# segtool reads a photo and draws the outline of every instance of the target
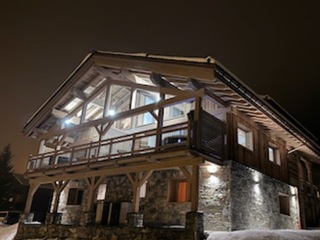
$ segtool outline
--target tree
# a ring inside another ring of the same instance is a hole
[[[9,201],[11,188],[13,187],[14,181],[13,171],[11,163],[12,156],[13,157],[10,144],[8,144],[8,145],[4,147],[0,153],[0,210],[8,210],[10,203]]]

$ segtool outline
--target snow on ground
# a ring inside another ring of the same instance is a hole
[[[224,232],[210,232],[209,235],[208,240],[320,240],[320,230],[242,230],[244,231]],[[0,240],[13,240],[17,230],[18,224],[10,225],[5,225],[0,223]]]
[[[320,230],[242,230],[244,231],[224,232],[210,232],[208,240],[320,240]]]
[[[18,224],[9,225],[1,224],[0,222],[0,239],[3,240],[13,240],[17,230]]]

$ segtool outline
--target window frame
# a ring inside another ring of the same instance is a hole
[[[279,148],[273,144],[270,144],[269,142],[268,149],[268,161],[277,165],[281,165],[281,161]]]
[[[279,193],[279,198],[278,196],[279,202],[279,212],[281,215],[290,216],[290,199],[289,195],[283,193]]]
[[[245,148],[250,150],[253,151],[253,131],[250,129],[239,124],[237,127],[237,141],[238,145],[240,145]],[[239,137],[240,133],[239,132],[243,133],[244,137],[244,142],[243,144]]]
[[[83,196],[84,192],[84,190],[80,188],[70,188],[68,194],[66,205],[70,206],[75,205],[81,205],[82,203]]]
[[[191,186],[190,182],[186,179],[182,178],[184,179],[170,179],[168,185],[168,202],[175,203],[186,203],[191,201]],[[184,190],[179,187],[182,187],[181,183],[183,183],[185,186],[185,193],[179,191],[183,191]],[[182,200],[179,192],[181,193],[185,196],[182,196]]]

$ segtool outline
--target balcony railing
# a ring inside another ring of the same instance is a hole
[[[161,128],[158,132],[154,129],[122,136],[112,138],[104,140],[78,145],[68,148],[31,156],[28,163],[27,170],[28,172],[32,172],[36,170],[56,168],[70,165],[71,166],[83,164],[89,164],[93,162],[113,160],[118,158],[131,157],[156,152],[162,151],[169,148],[177,147],[186,148],[189,144],[189,133],[190,131],[188,122],[185,122],[174,125]]]
[[[38,170],[51,169],[62,167],[80,165],[95,163],[100,162],[107,163],[107,161],[111,161],[122,158],[130,158],[146,154],[161,152],[178,148],[192,149],[214,158],[223,160],[224,154],[224,130],[225,126],[224,122],[204,111],[201,111],[201,115],[198,122],[194,122],[193,116],[193,112],[190,112],[188,121],[158,129],[153,129],[145,131],[111,138],[103,140],[74,146],[36,155],[30,157],[27,168],[27,172],[33,172]]]

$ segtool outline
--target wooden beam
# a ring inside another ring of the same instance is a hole
[[[191,212],[196,212],[198,211],[199,193],[199,165],[194,164],[192,167],[191,185]]]
[[[137,213],[139,212],[140,194],[141,187],[145,182],[151,175],[153,172],[153,170],[149,170],[145,172],[137,172],[135,173],[135,177],[133,177],[131,173],[128,173],[126,174],[132,185],[133,193],[133,212]]]
[[[56,213],[58,209],[60,195],[63,190],[67,185],[70,182],[67,180],[65,181],[58,181],[52,182],[53,188],[54,186],[54,200],[52,208],[52,213]]]
[[[65,133],[66,132],[73,132],[92,127],[112,121],[114,121],[125,118],[137,115],[140,113],[144,113],[153,110],[166,106],[171,105],[178,102],[192,98],[199,95],[201,95],[204,93],[201,91],[195,91],[192,95],[188,95],[182,94],[178,96],[172,98],[159,101],[159,102],[144,106],[123,112],[117,113],[116,115],[112,116],[108,116],[92,121],[83,123],[79,125],[67,128],[56,130],[51,130],[45,134],[39,137],[41,139],[47,139],[52,137],[56,135],[61,135]]]
[[[187,171],[186,166],[181,166],[179,167],[180,169],[183,173],[189,182],[191,182],[191,178],[192,176],[188,170]]]
[[[138,164],[120,167],[114,167],[110,166],[107,168],[93,171],[89,171],[81,172],[68,173],[67,171],[57,172],[58,175],[47,176],[42,174],[50,174],[50,170],[42,173],[40,176],[39,173],[28,173],[26,177],[32,178],[34,177],[33,181],[41,183],[49,183],[53,181],[65,180],[82,179],[86,177],[105,176],[111,176],[137,172],[144,172],[150,170],[156,171],[157,170],[174,168],[182,166],[186,166],[195,164],[199,164],[203,162],[203,157],[182,157],[180,158],[173,159],[158,161],[160,162],[146,162]]]
[[[105,176],[95,176],[91,177],[88,177],[84,178],[86,182],[88,191],[87,197],[86,212],[92,212],[93,210],[93,206],[94,200],[93,202],[94,193],[97,188],[105,178]]]
[[[163,87],[170,88],[174,89],[179,90],[178,88],[171,84],[167,81],[162,78],[160,74],[157,74],[153,72],[150,77],[150,80],[155,84],[158,86]]]
[[[41,183],[39,182],[32,181],[31,183],[30,181],[30,184],[27,198],[25,206],[24,213],[26,214],[30,213],[31,206],[33,201],[33,197],[35,193],[39,187]]]

